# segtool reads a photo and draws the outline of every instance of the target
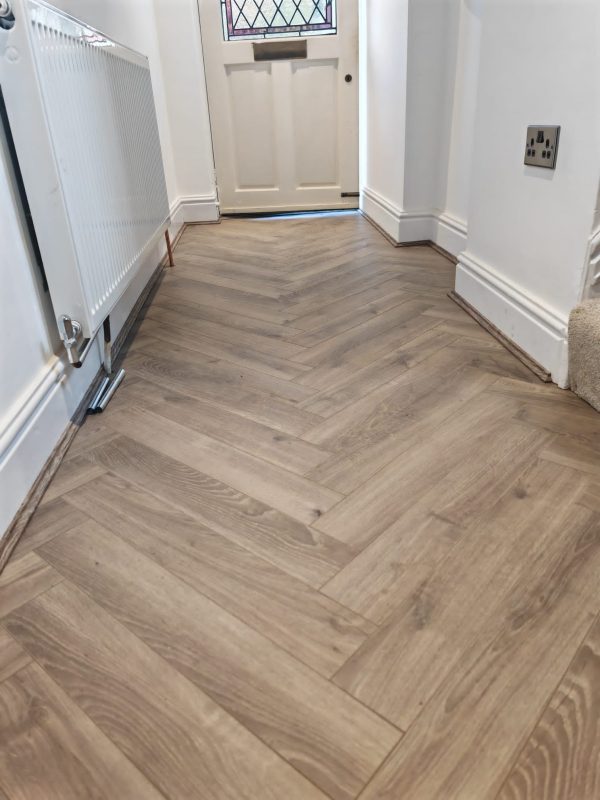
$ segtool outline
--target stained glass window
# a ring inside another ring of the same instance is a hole
[[[219,0],[221,7],[225,40],[277,38],[282,37],[336,34],[336,17],[335,0]]]

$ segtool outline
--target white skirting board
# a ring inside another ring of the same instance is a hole
[[[91,352],[83,367],[79,371],[66,366],[57,357],[48,365],[27,394],[20,399],[20,406],[3,427],[0,445],[0,532],[6,531],[68,425],[79,403],[86,393],[98,370],[98,362],[95,352]]]
[[[467,253],[461,253],[457,267],[455,289],[458,295],[465,300],[483,316],[543,367],[551,373],[553,381],[563,388],[568,387],[568,317],[547,306],[520,287],[502,277],[491,268]]]
[[[407,212],[399,208],[389,200],[366,186],[361,193],[360,209],[386,233],[395,243],[401,244],[407,242],[417,242],[433,240],[435,224],[435,219],[432,213],[426,212]]]
[[[434,210],[413,212],[402,210],[389,200],[366,186],[361,193],[361,211],[374,222],[397,244],[414,242],[431,241],[455,257],[466,248],[467,232],[466,224],[447,213]]]
[[[446,212],[443,212],[437,216],[435,223],[435,234],[433,240],[437,245],[449,253],[456,257],[466,249],[467,245],[467,228],[466,223],[452,216]]]
[[[171,206],[171,218],[175,226],[180,227],[183,223],[216,222],[219,218],[219,207],[217,198],[215,194],[210,194],[206,195],[180,196]]]

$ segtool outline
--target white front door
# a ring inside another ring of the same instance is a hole
[[[202,35],[221,213],[348,208],[358,207],[358,0],[200,0]]]

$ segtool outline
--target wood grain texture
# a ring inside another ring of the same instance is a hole
[[[256,318],[235,313],[231,309],[224,311],[218,307],[208,306],[179,294],[174,298],[165,293],[161,292],[156,298],[153,305],[158,308],[164,308],[175,312],[185,318],[201,319],[218,323],[240,331],[252,333],[274,339],[284,339],[302,334],[305,329],[287,324],[281,325],[264,321]],[[194,257],[197,262],[197,254]]]
[[[158,349],[158,342],[177,346],[210,358],[221,359],[244,368],[266,373],[274,377],[289,380],[310,370],[310,368],[273,353],[252,349],[252,344],[245,341],[247,334],[238,333],[239,343],[229,342],[192,333],[186,328],[177,328],[160,320],[160,324],[152,324],[156,321],[152,318],[142,326],[142,334],[149,337],[149,341],[140,344],[139,350],[151,353]],[[273,340],[267,339],[268,344]]]
[[[304,399],[308,392],[288,379],[267,373],[263,370],[257,370],[247,363],[242,370],[239,365],[231,363],[222,358],[217,358],[203,353],[194,348],[192,339],[183,346],[171,340],[163,340],[153,335],[151,344],[136,351],[136,359],[132,359],[132,365],[141,360],[144,354],[161,359],[165,369],[169,367],[168,376],[175,381],[180,373],[176,367],[182,368],[186,365],[193,367],[205,383],[217,386],[225,383],[237,388],[251,390],[257,394],[295,402]],[[304,416],[310,422],[315,422],[310,416]]]
[[[88,461],[83,456],[79,455],[65,460],[61,465],[57,471],[41,502],[42,506],[61,496],[64,492],[69,491],[103,474],[103,470],[98,465],[92,464]]]
[[[103,414],[86,420],[0,585],[0,699],[13,715],[0,723],[11,783],[0,782],[0,797],[105,797],[106,763],[113,763],[117,797],[381,800],[595,800],[599,793],[598,676],[600,593],[600,417],[576,396],[541,381],[446,295],[454,281],[454,266],[429,247],[392,248],[360,215],[344,215],[223,221],[221,225],[186,228],[176,251],[176,268],[166,272],[123,352],[127,378]],[[153,787],[149,792],[128,789],[136,780]]]
[[[100,444],[108,442],[115,437],[114,432],[105,424],[103,415],[87,415],[82,422],[77,435],[65,456],[64,462],[69,462],[76,459],[81,467],[81,461],[79,457],[90,449]],[[120,390],[118,396],[120,402],[124,399]],[[116,394],[114,398],[116,405]],[[71,488],[75,488],[74,484]],[[47,501],[51,499],[50,496]]]
[[[24,650],[8,632],[5,628],[0,627],[0,683],[28,664],[31,660]]]
[[[375,625],[226,538],[200,524],[191,516],[140,488],[110,475],[66,497],[70,502],[143,553],[267,637],[291,654],[329,678],[375,629]]]
[[[48,564],[34,552],[29,552],[19,558],[12,559],[0,576],[0,618],[27,601],[50,588],[62,580],[61,576]]]
[[[249,359],[261,352],[284,360],[289,360],[303,352],[303,348],[286,340],[265,336],[247,331],[240,331],[227,325],[187,317],[182,320],[181,314],[162,307],[156,307],[149,310],[147,326],[151,331],[159,327],[148,323],[154,320],[161,325],[166,325],[171,329],[182,329],[182,336],[199,343],[198,348],[201,353],[203,346],[210,349],[204,353],[218,358],[230,356],[236,352],[236,348],[242,349],[242,344],[247,350]],[[211,352],[211,342],[215,342],[212,347],[220,349]],[[295,374],[302,371],[300,367],[296,369]]]
[[[296,520],[309,525],[342,499],[342,495],[321,485],[232,446],[172,421],[150,410],[137,410],[123,411],[111,416],[110,425],[118,432],[168,457],[174,458],[192,468],[252,497],[269,505]]]
[[[12,554],[12,561],[15,561],[44,542],[84,521],[86,516],[71,505],[67,504],[60,496],[39,507],[25,529]]]
[[[379,387],[390,382],[454,341],[453,337],[440,332],[435,328],[397,349],[359,369],[341,368],[330,370],[312,370],[307,376],[314,382],[309,385],[322,389],[319,394],[301,402],[303,408],[327,418],[349,406]],[[316,377],[318,372],[321,376],[318,381]]]
[[[121,437],[108,445],[95,449],[89,457],[126,480],[148,489],[161,498],[176,505],[193,516],[202,524],[311,585],[317,588],[351,559],[352,553],[344,543],[319,532],[271,507],[232,488],[178,461],[125,437]]]
[[[300,435],[321,420],[315,415],[296,407],[295,403],[307,398],[311,393],[299,384],[263,375],[242,373],[232,366],[194,360],[184,352],[178,352],[171,346],[165,350],[165,357],[158,356],[159,347],[151,355],[136,352],[128,361],[129,373],[161,386],[206,402],[211,402],[254,421],[294,435]],[[260,380],[265,391],[260,391],[251,383],[254,377],[254,384]]]
[[[600,625],[597,620],[579,648],[574,659],[499,793],[498,800],[576,800],[600,797]]]
[[[62,689],[149,780],[169,798],[266,798],[278,799],[284,796],[301,800],[323,798],[322,794],[160,657],[79,591],[65,583],[15,611],[8,621],[9,630]]]
[[[67,534],[47,544],[42,551],[58,569],[174,667],[333,798],[353,798],[364,785],[401,734],[348,695],[275,646],[270,641],[176,578],[95,523],[89,523],[86,532]]]
[[[168,419],[261,458],[299,475],[304,475],[317,467],[331,455],[328,451],[300,439],[215,406],[198,400],[193,400],[183,395],[174,395],[167,402],[161,403],[153,408],[154,412]]]
[[[116,797],[159,799],[164,797],[128,760],[121,752],[88,718],[81,710],[47,675],[39,666],[32,664],[0,685],[0,783],[10,800],[33,800],[38,797],[47,800],[79,800],[89,798],[112,800]]]
[[[383,800],[388,798],[463,797],[495,798],[508,770],[525,742],[593,619],[590,609],[598,603],[597,573],[600,553],[598,516],[583,509],[548,530],[552,533],[541,545],[552,548],[549,554],[542,548],[533,562],[516,572],[513,583],[508,579],[503,596],[464,648],[455,668],[442,682],[394,753],[364,793],[365,798]],[[479,598],[471,598],[472,606],[476,606]],[[552,547],[555,537],[561,545]]]
[[[566,561],[570,540],[561,536],[566,524],[562,503],[567,498],[573,503],[581,493],[582,483],[578,475],[544,465],[523,474],[487,514],[459,539],[448,555],[408,594],[400,607],[388,617],[387,622],[339,671],[335,680],[355,696],[404,729],[409,727],[432,694],[458,663],[465,649],[506,592],[507,578],[522,590],[533,577],[534,566],[542,566],[544,557],[552,565],[552,557]],[[482,527],[486,529],[486,540],[483,548],[479,534]],[[520,588],[517,579],[521,575],[525,585]]]
[[[492,431],[506,425],[496,401],[486,396],[471,403],[457,414],[450,424],[437,428],[432,435],[417,438],[411,450],[406,450],[403,442],[400,446],[400,454],[388,463],[314,524],[317,529],[357,549],[361,549],[383,532],[411,507],[414,502],[462,460],[469,457],[474,448],[485,447],[485,441]]]
[[[407,511],[321,589],[324,593],[379,624],[385,623],[410,596],[426,583],[437,567],[454,549],[459,550],[466,530],[490,521],[489,509],[494,506],[495,499],[516,486],[523,480],[535,452],[541,450],[548,440],[548,435],[520,426],[499,426],[495,431],[489,430],[485,447],[481,447],[453,467],[423,495],[413,503]]]
[[[485,372],[466,367],[449,375],[441,388],[440,382],[444,373],[438,372],[434,384],[427,380],[421,381],[421,375],[410,376],[413,371],[373,392],[375,405],[370,407],[368,403],[359,401],[356,415],[336,434],[337,445],[333,445],[331,430],[327,434],[327,446],[339,448],[332,457],[310,473],[310,477],[344,494],[349,494],[365,483],[381,469],[418,444],[432,439],[438,429],[450,436],[454,419],[462,419],[466,400],[475,400],[495,379]],[[349,408],[326,421],[333,426],[340,424],[340,417],[350,417]],[[324,425],[313,430],[313,434],[322,434]],[[427,362],[421,366],[436,369]]]

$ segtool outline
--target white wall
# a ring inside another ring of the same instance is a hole
[[[367,32],[362,41],[367,51],[362,79],[366,83],[367,105],[364,182],[361,208],[397,242],[429,240],[436,237],[437,217],[445,201],[453,106],[453,91],[456,66],[460,0],[404,0],[400,1],[364,0]]]
[[[478,82],[481,35],[481,22],[484,0],[461,0],[460,7],[456,68],[452,80],[453,85],[451,91],[452,103],[446,187],[446,195],[441,204],[435,239],[436,243],[455,256],[466,247],[468,211],[470,190]]]
[[[3,378],[0,382],[0,535],[7,528],[80,403],[100,365],[100,350],[92,350],[80,371],[67,365],[51,313],[50,299],[41,288],[37,267],[33,263],[19,205],[14,193],[11,168],[4,139],[0,133],[0,286],[0,367]],[[105,32],[109,36],[149,56],[170,203],[175,222],[171,232],[175,233],[182,221],[216,218],[218,212],[215,196],[200,41],[194,0],[54,0],[55,5]],[[163,255],[164,247],[157,246],[111,316],[114,338]],[[167,39],[171,44],[171,55],[165,53]]]
[[[170,122],[171,139],[177,187],[177,207],[175,211],[176,219],[187,222],[216,220],[218,216],[214,168],[198,8],[196,0],[154,0],[162,73],[166,90],[166,105]]]
[[[406,119],[408,0],[364,0],[362,38],[361,43],[363,54],[361,82],[364,86],[362,115],[364,120],[363,175],[364,185],[361,200],[367,204],[366,210],[387,230],[389,223],[385,217],[385,206],[389,206],[392,214],[403,205],[405,127]]]
[[[406,119],[404,210],[424,213],[439,212],[445,201],[457,52],[458,26],[460,15],[460,0],[410,0],[408,20],[408,75]]]
[[[595,0],[525,1],[487,0],[483,14],[468,216],[468,244],[457,271],[457,291],[549,371],[557,383],[565,385],[567,377],[566,330],[569,312],[582,298],[600,174],[599,67],[600,4]],[[527,124],[561,124],[562,130],[556,171],[551,171],[522,165]]]

